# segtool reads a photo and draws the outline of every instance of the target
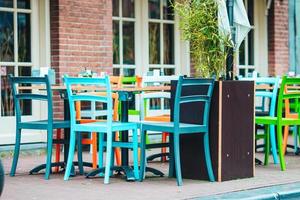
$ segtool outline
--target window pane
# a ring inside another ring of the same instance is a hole
[[[150,104],[149,109],[152,110],[157,110],[161,109],[161,99],[159,98],[151,98],[149,104]]]
[[[239,48],[239,65],[245,65],[245,39],[241,44]]]
[[[164,68],[164,75],[174,75],[175,73],[175,69],[173,68]]]
[[[17,3],[17,7],[23,9],[30,9],[30,0],[18,0]]]
[[[119,22],[117,21],[113,21],[113,64],[120,64],[120,54],[119,47],[120,49],[119,44]]]
[[[163,25],[164,31],[164,64],[174,64],[174,25],[172,24],[165,24]]]
[[[2,66],[1,69],[1,116],[13,116],[14,114],[14,105],[13,101],[12,92],[9,81],[8,80],[8,75],[10,74],[14,75],[14,66]]]
[[[163,19],[172,20],[174,19],[174,11],[172,5],[173,1],[171,0],[163,0]]]
[[[253,10],[254,12],[254,0],[248,0],[247,5],[248,9],[246,10],[248,10],[247,14],[248,12],[248,17],[250,25],[253,25],[254,23],[254,17],[253,12],[254,14]]]
[[[248,37],[248,65],[254,65],[254,31],[253,29],[249,32]]]
[[[239,75],[242,75],[240,76],[245,77],[246,73],[245,75],[245,69],[241,68],[239,70]]]
[[[120,69],[118,68],[113,68],[113,76],[119,76],[120,74]]]
[[[31,62],[31,40],[30,21],[30,14],[20,13],[18,13],[18,46],[19,44],[18,51],[18,61],[21,62]]]
[[[149,58],[149,64],[160,64],[160,28],[159,30],[160,24],[156,23],[149,23]]]
[[[148,3],[148,7],[149,5],[148,9],[150,10],[148,10],[149,14],[149,18],[154,19],[160,19],[160,0],[149,0]]]
[[[123,17],[135,18],[134,17],[134,0],[123,0],[122,3],[122,13]]]
[[[0,7],[7,7],[12,8],[13,6],[13,0],[0,0]]]
[[[113,0],[113,16],[119,16],[119,0]]]
[[[135,50],[134,33],[134,22],[123,22],[123,64],[134,64],[135,62]]]
[[[164,109],[170,109],[170,99],[164,99]]]
[[[22,115],[31,115],[32,113],[32,101],[30,100],[22,100],[20,103],[21,108],[22,112]],[[18,67],[18,75],[21,76],[31,76],[31,67],[25,66],[20,66],[22,67]],[[31,91],[29,90],[26,90],[22,91],[22,93],[31,93]]]
[[[13,17],[13,13],[7,12],[0,12],[0,61],[13,62],[14,60],[14,30]]]
[[[135,75],[135,69],[129,68],[124,68],[123,72],[123,76],[128,77],[136,76]]]

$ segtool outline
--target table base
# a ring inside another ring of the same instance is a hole
[[[121,174],[121,172],[125,172],[124,173],[126,177],[126,181],[135,181],[135,179],[132,167],[128,166],[113,166],[115,167],[111,167],[111,170],[115,171],[119,174]],[[93,170],[86,175],[86,178],[90,178],[95,176],[101,173],[104,173],[105,171],[105,167],[101,168],[100,168]],[[154,174],[159,176],[162,177],[164,176],[164,173],[156,169],[148,167],[146,167],[146,171],[151,172]]]

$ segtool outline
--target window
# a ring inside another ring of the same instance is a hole
[[[31,9],[30,0],[0,0],[0,63],[1,85],[1,116],[14,116],[14,107],[13,103],[12,94],[8,80],[8,75],[11,74],[15,76],[30,76],[31,74],[32,61],[31,56]],[[23,115],[32,115],[32,105],[31,101],[24,100],[21,104],[22,108]]]
[[[113,75],[134,76],[136,67],[135,62],[135,0],[113,0]]]
[[[174,1],[166,0],[148,0],[148,13],[149,49],[149,72],[155,69],[159,69],[165,75],[175,75],[175,54],[174,27],[175,23],[174,16],[174,11],[171,5]]]
[[[255,29],[254,24],[254,1],[252,0],[244,0],[244,3],[248,14],[248,18],[251,26],[252,26],[252,28],[245,39],[242,43],[239,48],[238,57],[238,74],[244,77],[252,76],[251,75],[254,70],[255,70],[254,55],[254,33]]]

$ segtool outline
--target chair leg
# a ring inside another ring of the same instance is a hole
[[[146,131],[142,129],[141,128],[140,135],[141,139],[140,148],[141,155],[140,156],[140,171],[139,180],[142,181],[145,177],[146,161],[146,137],[145,139],[146,135]]]
[[[104,184],[109,184],[110,172],[111,162],[112,146],[112,133],[113,132],[109,131],[107,133],[107,137],[106,154],[106,160],[105,171]]]
[[[16,140],[15,144],[14,153],[13,161],[10,173],[10,176],[15,176],[15,173],[18,161],[20,148],[21,134],[21,129],[16,129]]]
[[[272,152],[274,163],[274,164],[278,164],[279,162],[277,152],[276,140],[275,127],[274,125],[270,125],[270,136],[271,146]]]
[[[176,175],[177,185],[180,186],[182,185],[181,167],[180,158],[180,149],[179,138],[179,134],[175,132],[173,138],[174,136],[174,153],[175,167]]]
[[[77,148],[78,146],[77,152],[78,162],[79,174],[82,175],[84,174],[83,162],[82,149],[82,136],[80,132],[78,132],[76,136],[77,136]]]
[[[286,167],[284,156],[282,148],[282,126],[279,126],[278,124],[277,129],[277,137],[279,152],[280,164],[282,172],[283,171],[285,171]]]
[[[97,167],[97,133],[93,132],[92,135],[92,165],[93,169],[96,169]]]
[[[138,141],[137,130],[135,129],[133,129],[133,142],[132,140],[133,144],[133,158],[134,166],[133,164],[134,168],[134,175],[136,180],[139,180],[138,162]]]
[[[102,168],[103,166],[103,161],[104,145],[104,141],[105,143],[104,139],[104,135],[103,133],[99,133],[99,139],[98,137],[99,143],[99,147],[98,158],[98,162],[99,168]]]
[[[52,153],[53,137],[53,131],[52,126],[51,128],[47,130],[47,152],[46,169],[45,178],[46,180],[50,178],[49,177],[51,172],[51,167]]]
[[[204,146],[205,158],[207,170],[209,178],[210,181],[214,182],[215,180],[215,178],[212,166],[210,151],[209,136],[208,132],[207,131],[204,135]]]
[[[287,143],[289,132],[289,126],[284,126],[283,141],[283,151],[285,155],[286,153],[287,147]]]
[[[73,163],[74,155],[75,151],[76,139],[76,132],[72,131],[70,133],[70,139],[69,150],[67,164],[65,172],[64,179],[65,181],[68,180],[70,175]]]
[[[111,157],[111,167],[115,165],[114,164],[115,154],[114,155],[115,151],[115,147],[112,146]],[[113,131],[112,135],[113,134],[112,138],[112,142],[116,141],[115,140],[115,134]],[[113,170],[110,170],[110,176],[114,175],[113,174]]]
[[[60,162],[60,145],[58,142],[55,146],[55,150],[56,154],[55,159],[56,157],[55,161],[56,163]],[[61,129],[57,129],[56,135],[56,139],[59,140],[61,139]],[[59,172],[59,166],[56,166],[55,168],[55,172]]]
[[[294,144],[294,153],[297,153],[298,147],[298,138],[297,140],[298,136],[297,131],[298,131],[298,127],[296,124],[293,128],[293,132]]]
[[[264,148],[265,156],[264,165],[268,165],[269,161],[270,149],[270,129],[269,125],[265,125],[265,139],[264,144],[265,144]]]

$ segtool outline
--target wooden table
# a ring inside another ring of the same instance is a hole
[[[128,122],[128,117],[129,103],[133,98],[134,94],[144,92],[167,91],[171,90],[171,86],[156,86],[136,87],[132,87],[129,86],[125,87],[112,87],[112,91],[119,93],[119,101],[121,101],[121,122]],[[122,148],[121,155],[121,161],[122,167],[118,167],[114,168],[120,171],[124,171],[124,172],[128,181],[134,180],[134,175],[131,168],[129,167],[128,158],[128,149]],[[63,85],[52,85],[51,88],[54,91],[59,91],[64,100],[64,116],[65,120],[70,120],[69,104],[66,93],[66,87]],[[76,86],[71,88],[75,90],[91,91],[92,94],[102,93],[102,95],[105,90],[105,88],[89,86]],[[43,90],[46,88],[42,86],[21,86],[17,88],[20,90]],[[157,175],[163,176],[163,173],[155,169],[147,167],[146,170],[151,172]],[[87,177],[94,176],[98,174],[104,169],[97,169],[88,173]],[[128,142],[128,131],[122,131],[121,133],[123,142]],[[68,142],[64,143],[65,154],[64,152],[64,159],[66,162],[69,147]],[[65,140],[69,140],[69,130],[65,130]],[[44,168],[40,166],[33,169],[36,172]],[[92,166],[89,162],[84,164],[88,166]]]

